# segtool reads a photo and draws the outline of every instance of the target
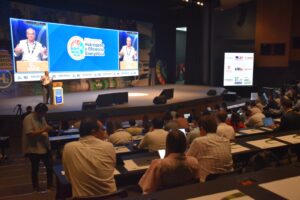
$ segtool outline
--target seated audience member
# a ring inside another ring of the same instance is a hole
[[[210,107],[207,107],[203,110],[202,115],[204,116],[213,114],[212,113],[211,109],[208,108]]]
[[[81,120],[80,119],[76,119],[72,126],[77,129],[81,128],[80,127]]]
[[[135,135],[139,135],[141,134],[143,129],[142,128],[137,126],[136,121],[137,120],[131,119],[130,118],[129,123],[130,127],[125,130],[130,133],[133,137]]]
[[[68,130],[70,127],[69,122],[66,120],[62,120],[60,124],[60,129],[63,130]]]
[[[198,117],[194,117],[194,118],[191,124],[193,125],[190,128],[190,132],[188,133],[186,139],[187,137],[187,144],[190,145],[193,141],[195,139],[200,136],[200,131],[198,121],[199,120]]]
[[[251,101],[249,107],[249,111],[250,109],[251,113],[255,114],[258,113],[262,113],[263,111],[263,109],[261,109],[256,105],[256,101]]]
[[[166,145],[166,139],[168,132],[163,129],[163,124],[164,126],[163,120],[156,118],[152,120],[153,130],[147,133],[146,134],[138,146],[138,148],[143,149],[147,149],[150,151],[156,151],[160,149],[165,149]]]
[[[292,109],[293,104],[291,100],[287,97],[283,97],[281,100],[281,103],[284,110],[284,112],[281,118],[280,126],[278,127],[279,131],[287,131],[296,130],[300,130],[300,114]]]
[[[173,108],[170,112],[171,115],[173,120],[176,120],[177,114],[177,110],[176,112]]]
[[[161,188],[167,188],[181,185],[189,183],[197,179],[198,169],[198,162],[196,158],[184,155],[187,145],[185,135],[181,131],[177,130],[171,130],[167,136],[166,145],[166,155],[164,159],[157,159],[153,160],[150,166],[141,179],[140,178],[139,185],[143,189],[143,194],[147,194],[155,191]]]
[[[293,86],[289,86],[291,87],[287,88],[286,92],[284,96],[288,97],[293,103],[296,101],[297,97],[297,93],[294,87]]]
[[[263,106],[261,99],[258,97],[255,101],[255,106],[260,109],[261,112],[263,112],[264,108],[264,104]]]
[[[116,154],[112,144],[103,140],[106,134],[104,129],[101,123],[95,119],[88,118],[81,120],[80,129],[80,137],[79,141],[70,142],[65,145],[63,153],[63,159],[62,161],[66,177],[70,182],[72,186],[72,191],[73,197],[77,197],[109,194],[116,191],[116,186],[113,173],[115,168],[116,160]]]
[[[196,138],[192,143],[187,153],[188,156],[192,156],[198,159],[199,165],[199,177],[201,182],[204,182],[209,174],[216,174],[225,173],[229,172],[233,170],[233,164],[231,152],[231,147],[230,142],[227,138],[221,137],[216,134],[217,125],[217,121],[214,116],[210,115],[202,117],[200,121],[200,137]]]
[[[251,128],[258,128],[263,126],[264,124],[263,125],[263,120],[265,117],[265,115],[261,112],[257,112],[249,110],[246,113],[247,118],[245,122],[246,127]]]
[[[149,119],[148,115],[144,115],[142,121],[142,125],[143,131],[142,129],[142,134],[144,134],[150,131],[150,129],[152,125]]]
[[[192,109],[190,113],[190,115],[187,120],[188,120],[188,123],[192,123],[193,121],[193,119],[194,121],[196,117],[197,119],[197,113],[195,109]]]
[[[244,123],[242,121],[240,115],[236,112],[232,112],[231,117],[229,120],[228,122],[227,120],[227,124],[232,126],[234,128],[235,132],[237,132],[241,129],[246,127]]]
[[[227,124],[226,125],[227,116],[227,112],[223,110],[222,110],[217,113],[217,117],[219,121],[219,123],[217,127],[217,131],[216,132],[219,136],[224,137],[230,140],[234,140],[235,138],[235,131],[233,127]]]
[[[26,108],[26,112],[21,115],[21,119],[23,119],[32,112],[32,106],[27,106]]]
[[[124,129],[123,130],[122,125],[120,121],[116,120],[117,121],[112,122],[112,130],[109,130],[108,132],[109,136],[108,137],[108,141],[112,143],[114,145],[122,145],[127,144],[131,142],[132,142],[132,135]],[[108,124],[110,128],[111,127],[110,122],[107,122],[107,126]]]
[[[176,122],[178,123],[179,128],[189,129],[187,128],[189,128],[189,124],[187,120],[187,119],[184,118],[183,114],[177,114]]]
[[[280,109],[280,107],[276,101],[275,100],[273,94],[269,94],[268,98],[268,102],[266,106],[265,105],[264,110],[275,109]]]
[[[166,131],[179,129],[179,125],[177,121],[175,120],[173,120],[173,118],[171,114],[169,113],[171,112],[167,112],[164,117],[164,128]]]
[[[270,94],[268,97],[268,102],[266,106],[264,108],[264,114],[269,117],[275,117],[273,118],[280,117],[282,115],[283,109],[281,108],[281,104],[276,101],[278,100],[275,100],[273,94]]]
[[[293,111],[294,110],[298,112],[300,111],[300,99],[298,99],[296,103],[293,107]]]

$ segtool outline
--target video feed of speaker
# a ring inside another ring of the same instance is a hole
[[[112,77],[133,76],[138,76],[138,67],[139,51],[138,40],[139,36],[138,32],[90,27],[44,22],[22,19],[11,18],[10,21],[12,47],[13,51],[15,81],[38,81],[45,70],[49,72],[50,76],[55,80],[90,78]]]

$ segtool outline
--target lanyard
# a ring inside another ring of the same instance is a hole
[[[33,53],[35,50],[36,46],[36,42],[34,42],[34,46],[31,52],[30,51],[28,41],[27,39],[27,43],[26,41],[28,52],[29,54],[33,54]]]
[[[130,47],[129,46],[130,51],[128,53],[128,47],[126,47],[126,52],[127,56],[130,56],[132,48]]]

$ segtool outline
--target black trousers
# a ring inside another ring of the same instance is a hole
[[[44,86],[42,85],[43,100],[43,103],[48,104],[49,103],[50,93],[50,86],[48,85]]]
[[[34,188],[38,188],[39,187],[38,174],[39,170],[39,166],[40,160],[42,160],[46,168],[47,172],[47,186],[51,186],[53,185],[52,166],[52,161],[50,152],[45,154],[28,154],[31,164],[31,169],[32,185]]]

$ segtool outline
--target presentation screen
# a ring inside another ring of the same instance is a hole
[[[253,79],[254,59],[254,53],[229,53],[229,52],[224,54],[224,74],[223,85],[226,86],[252,86],[253,84]]]
[[[14,77],[15,81],[35,81],[39,80],[45,71],[49,71],[50,76],[55,80],[93,78],[109,77],[138,76],[138,32],[119,30],[97,28],[36,21],[11,18],[10,21],[12,48],[13,49]]]

